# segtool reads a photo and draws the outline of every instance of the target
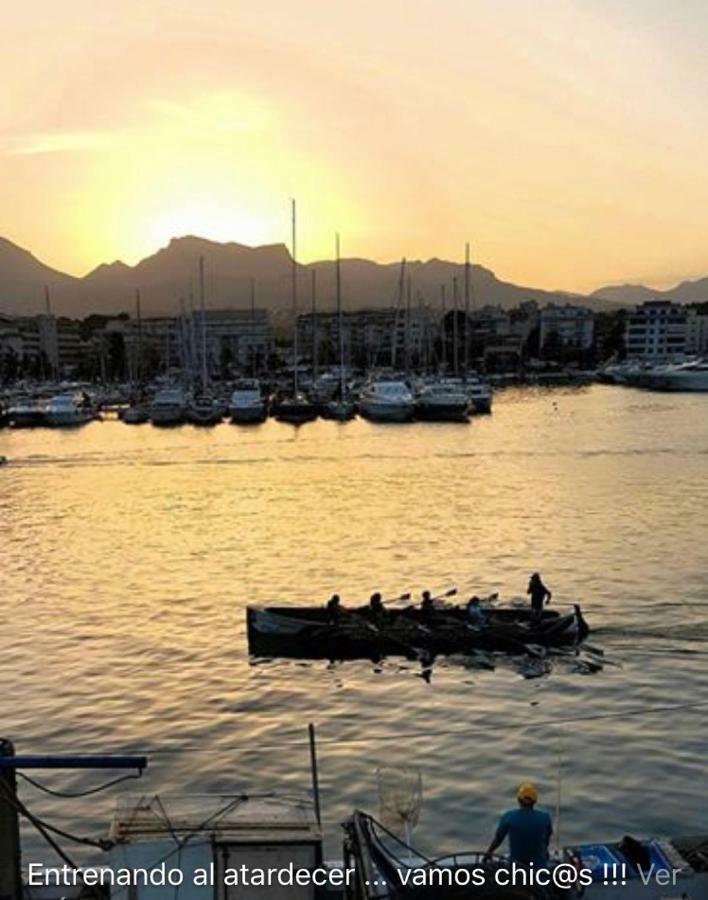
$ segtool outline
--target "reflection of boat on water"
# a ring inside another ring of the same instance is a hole
[[[149,407],[149,417],[153,425],[160,426],[169,426],[181,424],[185,420],[186,406],[186,399],[183,389],[177,386],[162,388],[155,395]]]
[[[584,640],[589,630],[578,605],[564,613],[545,609],[541,621],[535,621],[530,607],[485,607],[485,624],[481,627],[471,626],[465,607],[450,606],[425,614],[417,607],[389,610],[380,618],[372,619],[368,606],[341,612],[335,621],[329,621],[327,610],[321,607],[247,607],[249,651],[253,656],[280,656],[298,658],[374,658],[389,655],[419,656],[421,652],[447,654],[478,650],[525,653],[529,645],[548,647],[574,646]]]
[[[267,403],[262,394],[260,383],[255,379],[242,379],[234,384],[228,410],[231,421],[237,424],[259,423],[265,421],[268,413]]]
[[[48,401],[45,412],[45,422],[52,427],[76,427],[87,423],[95,418],[95,414],[88,396],[73,392],[66,392],[53,397]]]

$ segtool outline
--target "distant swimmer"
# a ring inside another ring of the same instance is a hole
[[[552,596],[551,591],[546,587],[542,581],[539,573],[533,573],[530,578],[526,594],[530,595],[532,608],[535,618],[541,619],[542,615],[544,602],[550,603]]]
[[[538,792],[534,784],[526,783],[520,786],[517,792],[518,808],[505,812],[501,817],[494,837],[487,851],[490,856],[508,837],[510,862],[523,866],[544,867],[548,865],[549,855],[548,848],[553,831],[551,817],[547,811],[534,809],[538,799]]]

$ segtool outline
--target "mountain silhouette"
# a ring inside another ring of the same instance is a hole
[[[667,290],[658,290],[639,284],[630,284],[606,286],[596,290],[590,296],[596,299],[601,299],[622,305],[633,305],[652,300],[669,300],[680,303],[708,302],[708,277],[696,280],[686,280]]]
[[[270,309],[277,321],[291,316],[291,255],[284,243],[251,247],[232,242],[221,243],[194,236],[173,238],[168,245],[132,266],[119,261],[99,266],[80,279],[47,267],[26,250],[0,238],[0,312],[12,315],[32,315],[45,310],[44,287],[49,286],[53,311],[57,314],[79,318],[91,313],[114,314],[134,311],[136,290],[140,290],[144,316],[176,315],[183,309],[200,306],[199,259],[204,258],[206,307],[245,309],[251,304],[251,280],[255,285],[256,305]],[[534,299],[539,303],[585,303],[596,310],[611,309],[624,302],[620,289],[605,288],[590,296],[520,286],[498,279],[493,272],[479,265],[470,266],[471,301],[474,306],[491,304],[509,308]],[[351,258],[341,260],[343,298],[346,309],[389,306],[397,302],[400,262],[379,263],[365,259]],[[458,279],[460,309],[463,303],[464,265],[435,258],[425,261],[408,261],[405,276],[410,279],[412,304],[422,302],[438,307],[440,303],[440,285],[445,283],[448,310],[453,305],[452,281]],[[315,275],[318,309],[333,309],[335,293],[335,263],[331,259],[298,266],[299,311],[310,309],[313,271]],[[637,292],[650,289],[632,288]]]

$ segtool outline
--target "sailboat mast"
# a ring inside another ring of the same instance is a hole
[[[142,363],[143,359],[142,336],[141,298],[140,289],[136,289],[136,307],[137,329],[137,342],[138,346],[137,351],[137,364],[136,368],[138,385],[142,385]]]
[[[443,372],[446,367],[446,327],[445,323],[446,309],[446,286],[443,282],[440,286],[441,302],[441,365]]]
[[[318,353],[317,330],[316,307],[316,271],[313,267],[311,271],[311,305],[312,327],[312,353],[313,379],[317,380],[318,374]]]
[[[464,327],[464,370],[466,375],[469,365],[469,324],[470,302],[470,246],[468,241],[465,246],[464,292],[464,310],[465,314]]]
[[[411,366],[411,279],[409,275],[407,279],[406,302],[406,314],[404,335],[405,345],[405,364],[406,374],[410,376]]]
[[[453,308],[454,312],[453,327],[453,367],[455,376],[458,376],[459,362],[458,329],[458,282],[457,277],[453,277]]]
[[[206,325],[205,300],[204,257],[200,255],[199,262],[199,280],[202,330],[201,338],[202,348],[202,390],[206,392],[208,376],[207,369],[207,346]]]
[[[250,349],[252,361],[252,375],[255,379],[257,372],[257,355],[255,335],[256,335],[255,314],[255,280],[252,276],[250,279],[250,293],[251,315],[251,344]]]
[[[391,368],[395,370],[396,366],[398,334],[398,315],[403,303],[406,260],[404,256],[401,263],[398,288],[397,302],[394,314],[393,329],[391,344]]]
[[[339,342],[340,370],[340,398],[343,403],[345,399],[344,345],[343,319],[341,295],[341,275],[340,252],[340,238],[338,232],[336,235],[336,292]]]
[[[298,340],[297,317],[298,306],[297,289],[297,272],[296,249],[296,201],[292,198],[292,251],[291,255],[292,259],[291,276],[292,309],[293,321],[293,343],[294,365],[294,377],[293,384],[294,396],[296,397],[298,393]]]

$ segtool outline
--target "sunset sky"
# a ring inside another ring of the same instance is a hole
[[[14,2],[3,7],[0,109],[0,232],[53,266],[78,274],[117,257],[133,263],[176,236],[190,233],[248,244],[289,241],[289,197],[298,199],[300,256],[306,261],[330,255],[335,229],[343,233],[348,254],[378,259],[462,257],[468,239],[475,260],[515,283],[585,291],[609,282],[640,281],[661,286],[708,274],[708,4],[703,0],[364,0],[349,4],[328,0],[202,0],[115,0],[38,0],[33,4]]]

